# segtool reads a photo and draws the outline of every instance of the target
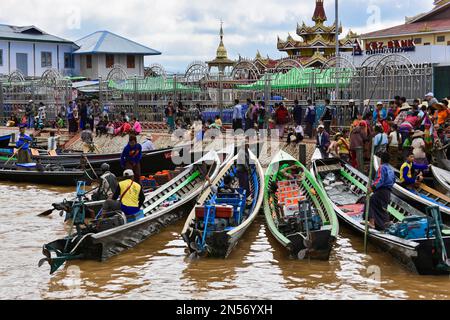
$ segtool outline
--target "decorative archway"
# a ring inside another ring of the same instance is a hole
[[[167,78],[167,74],[165,69],[164,68],[161,64],[153,64],[146,68],[145,67],[144,76],[145,78],[152,77],[160,77]]]
[[[401,71],[402,73],[413,74],[414,64],[410,58],[403,54],[399,54],[395,53],[396,54],[391,54],[387,55],[381,59],[379,61],[375,67],[375,74],[382,74],[386,69],[390,69],[392,71]]]
[[[58,83],[58,81],[62,80],[63,78],[59,71],[55,69],[48,69],[43,73],[40,81],[43,86],[51,86],[56,87]]]
[[[112,69],[108,74],[106,80],[109,81],[113,80],[114,81],[123,81],[128,79],[128,75],[124,66],[122,65],[116,64],[114,65],[113,65]]]
[[[289,58],[285,59],[282,59],[275,67],[275,72],[279,73],[277,72],[285,73],[291,70],[292,69],[299,69],[303,70],[304,68],[302,64],[297,60]]]
[[[209,69],[206,63],[199,61],[195,61],[191,63],[190,63],[187,68],[185,74],[185,78],[186,82],[190,83],[195,82],[200,82],[201,80],[208,79],[209,77]]]
[[[321,69],[333,68],[340,69],[345,69],[354,71],[357,69],[356,68],[352,61],[348,58],[342,55],[338,55],[340,56],[334,56],[329,59],[325,61]]]
[[[10,82],[24,82],[25,80],[24,74],[19,70],[15,70],[9,75],[8,80]]]
[[[261,78],[262,75],[257,67],[252,61],[246,60],[242,60],[237,63],[233,69],[231,74],[231,78],[234,80],[243,80],[256,81]]]

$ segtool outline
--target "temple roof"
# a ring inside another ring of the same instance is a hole
[[[323,0],[316,0],[316,5],[312,20],[316,22],[322,22],[327,21],[327,17],[325,12]]]

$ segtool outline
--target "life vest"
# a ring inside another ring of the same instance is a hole
[[[126,181],[121,181],[119,184],[121,195],[122,196],[121,201],[122,205],[129,207],[139,207],[139,197],[141,190],[141,186],[137,183],[133,181],[131,186],[130,188],[131,180],[124,180]],[[123,196],[122,194],[128,189],[128,190]]]
[[[403,173],[405,168],[408,167],[409,169],[408,174],[408,178],[413,179],[413,165],[406,162],[402,165],[402,166],[400,170],[400,183],[404,183],[405,181],[404,173]]]

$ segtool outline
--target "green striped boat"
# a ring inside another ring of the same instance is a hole
[[[264,207],[265,217],[270,231],[280,244],[290,252],[291,256],[302,260],[308,258],[322,260],[328,260],[339,231],[339,223],[332,205],[321,186],[317,183],[314,177],[300,162],[284,151],[280,151],[274,158],[267,170],[265,180],[265,188]],[[280,185],[284,184],[292,184],[299,192],[298,196],[294,194],[292,199],[298,198],[298,206],[295,200],[290,209],[280,199],[285,188]],[[297,165],[303,173],[301,177],[295,181],[288,181],[280,172],[284,167]]]

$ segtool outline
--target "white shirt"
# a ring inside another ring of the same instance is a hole
[[[145,142],[141,144],[142,148],[142,152],[152,151],[155,150],[155,147],[152,141],[148,140],[145,141]]]
[[[396,133],[395,131],[390,133],[389,137],[391,141],[390,146],[394,147],[398,147],[399,143],[398,139],[397,132]]]
[[[425,143],[423,139],[421,138],[417,138],[415,139],[414,139],[411,145],[413,149],[413,153],[415,158],[420,159],[426,158],[426,154],[423,150],[422,148],[425,148]]]
[[[46,150],[50,151],[58,149],[57,148],[57,138],[55,137],[49,137],[48,140],[48,149]]]
[[[300,125],[295,128],[295,132],[298,134],[304,135],[304,131],[302,126]]]

